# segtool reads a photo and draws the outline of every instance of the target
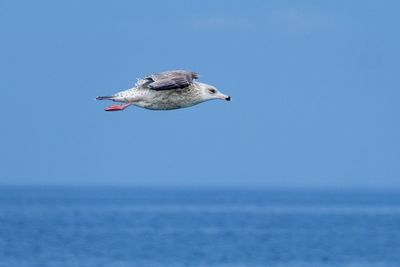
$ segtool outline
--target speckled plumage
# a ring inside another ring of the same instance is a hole
[[[194,79],[198,79],[198,73],[187,71],[169,71],[151,75],[139,80],[138,81],[133,88],[119,92],[111,96],[105,96],[97,97],[98,101],[104,99],[124,103],[126,105],[117,106],[113,106],[107,109],[107,111],[124,110],[128,105],[133,105],[144,108],[154,110],[167,110],[183,108],[192,106],[208,100],[219,99],[230,100],[230,97],[221,93],[213,86],[194,81]]]

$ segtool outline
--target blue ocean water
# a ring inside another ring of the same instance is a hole
[[[400,266],[400,193],[392,191],[349,191],[307,190],[249,190],[227,189],[151,189],[135,188],[1,187],[0,192],[0,267],[63,266],[99,267],[146,266],[154,267],[169,266],[173,267],[190,266],[238,267],[249,266],[330,266],[373,267],[388,266]]]

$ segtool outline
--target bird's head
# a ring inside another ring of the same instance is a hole
[[[200,88],[201,94],[203,101],[213,100],[214,99],[218,99],[228,101],[232,100],[231,99],[231,97],[222,93],[216,88],[213,86],[206,84],[202,83],[198,83]]]

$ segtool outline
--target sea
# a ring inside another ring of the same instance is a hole
[[[259,267],[263,266],[278,267],[309,267],[367,267],[400,266],[400,192],[395,190],[361,189],[289,189],[191,188],[91,187],[17,186],[2,186],[0,190],[0,267],[126,267]]]

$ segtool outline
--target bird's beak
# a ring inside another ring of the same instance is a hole
[[[223,100],[230,101],[231,101],[231,97],[227,95],[225,95],[221,93],[218,97],[219,98]]]

